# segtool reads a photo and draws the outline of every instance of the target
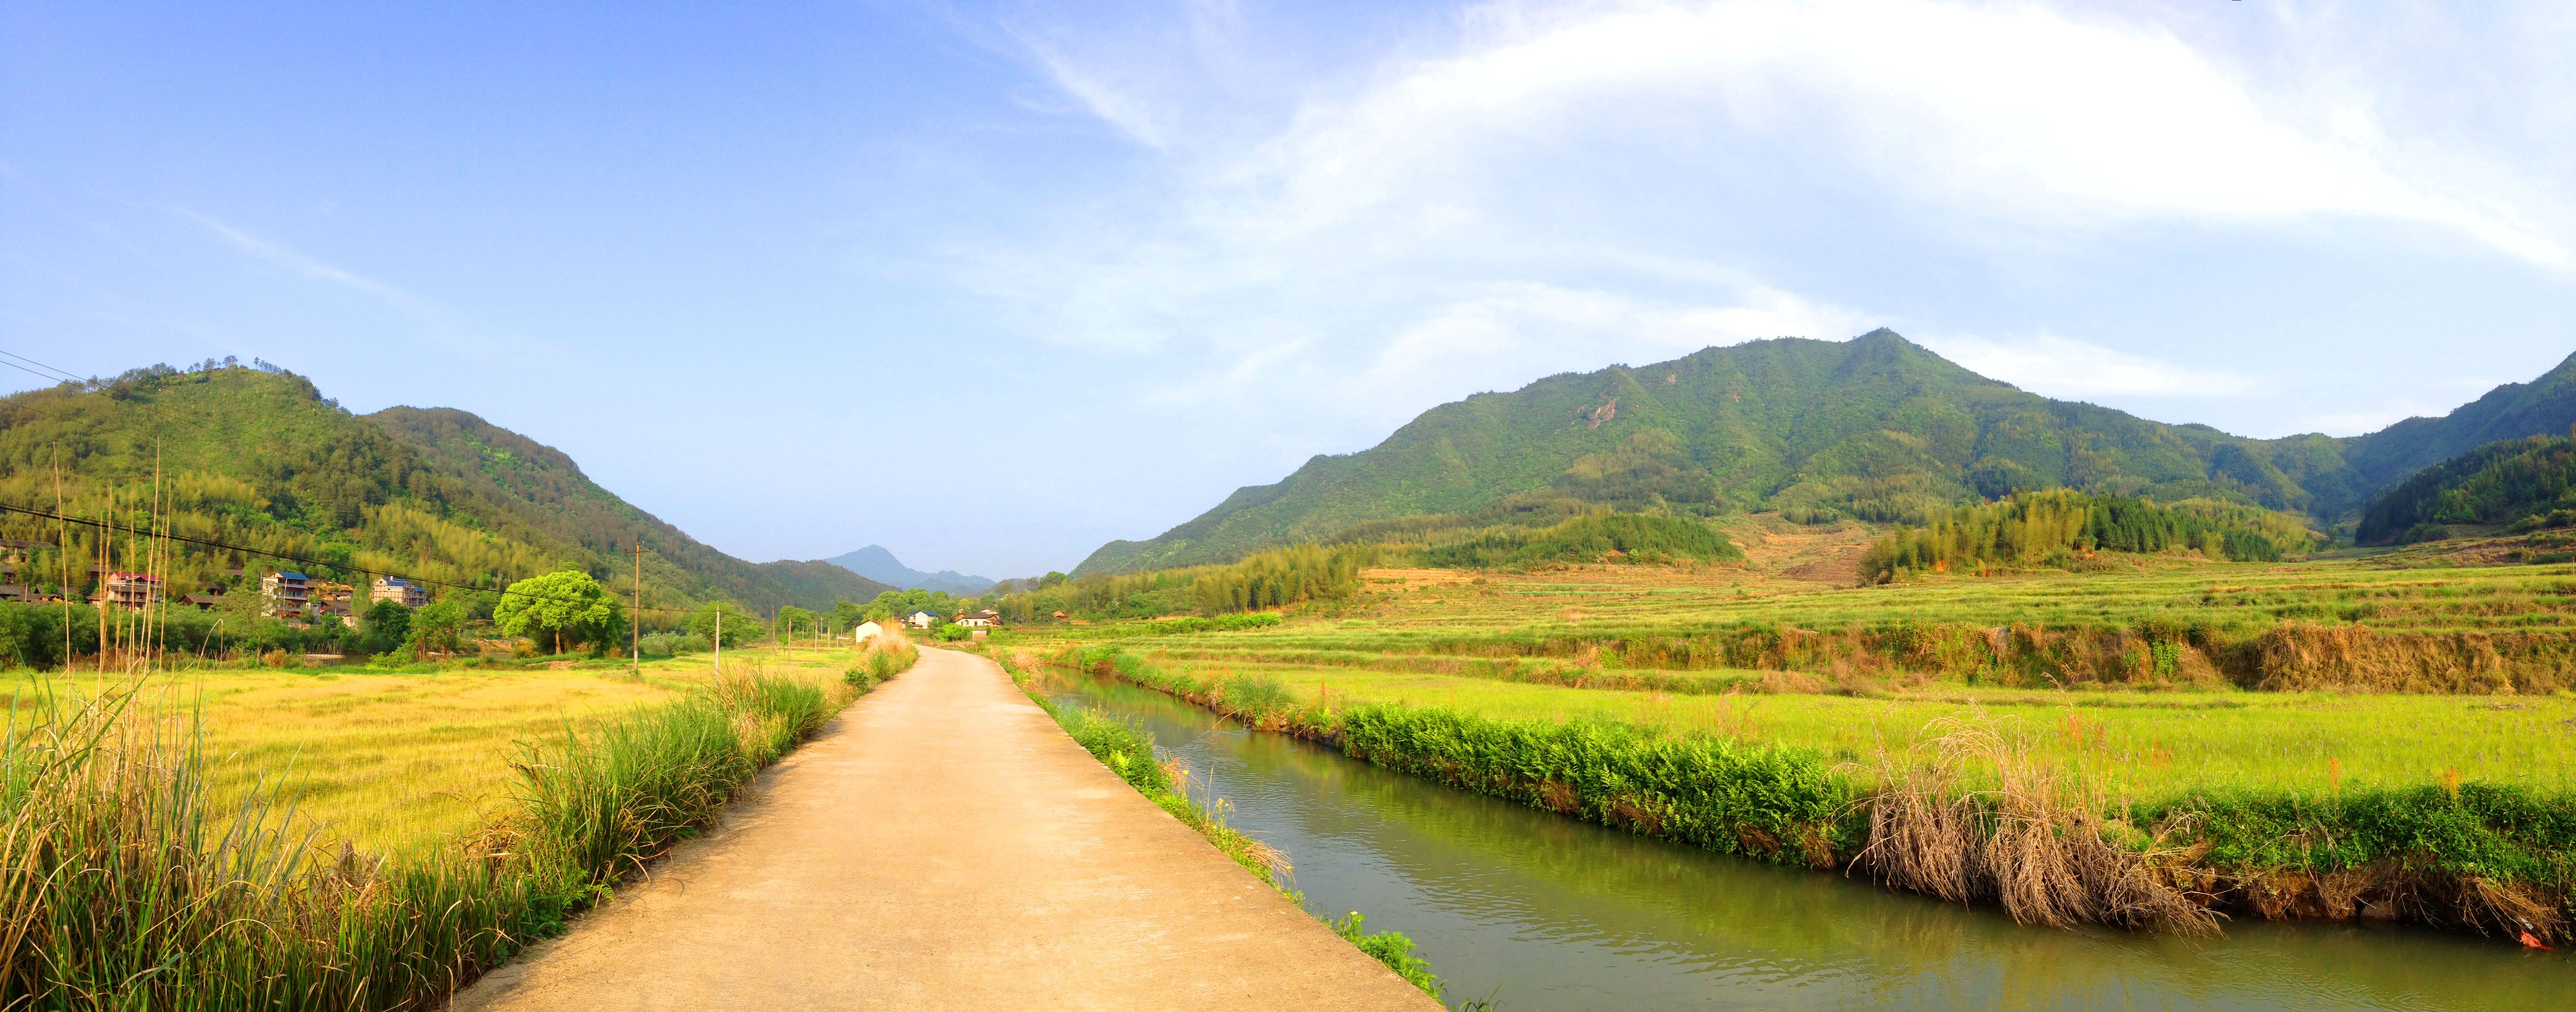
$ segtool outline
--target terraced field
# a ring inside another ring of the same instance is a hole
[[[2480,780],[2556,789],[2576,788],[2576,694],[2563,689],[2465,694],[2254,690],[2228,663],[2297,663],[2283,629],[2316,639],[2369,634],[2380,645],[2523,643],[2542,661],[2576,637],[2576,573],[2566,566],[2426,567],[2440,557],[2421,553],[2272,565],[2155,561],[2121,572],[1948,579],[1855,589],[1796,579],[1775,568],[1586,567],[1527,574],[1381,570],[1366,574],[1367,593],[1322,615],[1250,632],[1157,635],[1148,627],[1039,627],[1010,634],[1014,647],[1039,656],[1067,645],[1112,642],[1152,664],[1204,678],[1274,679],[1301,703],[1404,702],[1559,721],[1598,718],[1814,748],[1840,761],[1873,766],[1882,749],[1902,750],[1941,719],[1999,720],[2052,760],[2081,767],[2139,795],[2241,788],[2316,790]],[[1983,644],[2016,635],[2032,642],[2094,643],[2071,678],[2002,663]],[[1975,665],[1884,649],[1911,630],[1965,630]],[[1773,651],[1765,663],[1730,663],[1729,645],[1762,638],[1853,648]],[[2409,664],[2451,663],[2418,648]]]

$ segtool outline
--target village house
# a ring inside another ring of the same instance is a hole
[[[154,575],[110,571],[106,576],[100,591],[92,596],[92,603],[103,603],[125,608],[145,608],[162,600],[161,592],[162,580]]]
[[[987,628],[999,625],[1000,615],[991,609],[984,609],[968,614],[962,614],[955,620],[956,624],[974,628]]]
[[[928,629],[938,621],[936,616],[924,610],[917,610],[905,616],[904,621],[909,626],[920,629]]]
[[[354,598],[354,588],[349,584],[326,581],[313,581],[310,586],[308,597],[314,617],[346,618],[352,614],[352,602]]]
[[[408,608],[416,609],[428,604],[428,593],[425,588],[402,579],[391,577],[379,577],[372,582],[370,590],[371,603],[392,600]]]
[[[865,644],[881,634],[885,629],[876,621],[867,621],[859,625],[852,630],[852,639],[854,643]]]
[[[264,610],[267,615],[283,618],[300,618],[305,615],[312,587],[311,582],[304,574],[293,572],[271,572],[261,579],[261,593],[268,602]]]

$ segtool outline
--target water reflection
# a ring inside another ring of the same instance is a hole
[[[2111,932],[2077,933],[2019,926],[1997,913],[1952,907],[1809,871],[1777,869],[1611,831],[1397,775],[1279,735],[1248,732],[1163,695],[1122,683],[1086,678],[1057,687],[1058,700],[1139,718],[1158,743],[1184,756],[1208,788],[1234,802],[1233,824],[1285,850],[1295,862],[1294,882],[1317,911],[1364,911],[1372,928],[1397,928],[1414,938],[1449,984],[1452,1000],[1497,992],[1508,1009],[1835,1009],[1876,1006],[1976,1009],[2562,1009],[2576,1006],[2576,960],[2403,927],[2230,925],[2226,939],[2194,941]]]

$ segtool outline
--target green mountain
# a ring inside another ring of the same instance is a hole
[[[177,534],[334,562],[349,568],[326,575],[348,580],[351,570],[388,571],[485,587],[564,567],[585,569],[624,596],[633,583],[634,564],[626,547],[643,542],[647,607],[684,608],[723,598],[763,611],[784,603],[826,609],[836,600],[866,601],[889,587],[821,561],[750,563],[707,546],[598,486],[564,453],[459,410],[399,407],[361,417],[342,410],[299,375],[211,363],[183,371],[161,366],[129,372],[109,384],[68,384],[16,396],[0,412],[0,503],[53,509],[57,461],[65,507],[76,515],[147,525],[157,493]],[[226,571],[271,565],[254,553],[209,551],[184,545],[165,568],[183,590],[227,581]],[[37,543],[22,578],[57,583],[59,525],[13,514],[0,522],[0,537]],[[86,593],[98,550],[94,537],[74,532],[72,589]],[[140,546],[119,541],[108,569],[141,569]]]
[[[1217,507],[1147,542],[1113,541],[1094,552],[1076,572],[1119,572],[1224,561],[1268,546],[1331,538],[1356,524],[1422,514],[1489,514],[1541,498],[1701,512],[1777,508],[1797,516],[1848,515],[1870,520],[1919,522],[1951,506],[2002,497],[2014,490],[2062,487],[2166,501],[2207,496],[2308,513],[2328,523],[2351,515],[2373,494],[2420,468],[2503,434],[2562,431],[2576,415],[2576,356],[2533,384],[2506,386],[2443,419],[2414,419],[2369,436],[2247,439],[2201,425],[2171,425],[2092,405],[2049,399],[1985,378],[1883,329],[1844,343],[1784,338],[1705,350],[1670,362],[1548,377],[1514,392],[1481,394],[1429,410],[1371,450],[1314,458],[1278,484],[1241,488]]]
[[[2510,525],[2519,530],[2576,525],[2576,437],[2535,436],[2495,441],[2418,472],[2372,502],[2364,512],[2355,538],[2366,545],[2442,539],[2451,535],[2447,524]]]

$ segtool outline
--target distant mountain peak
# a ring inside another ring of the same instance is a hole
[[[873,544],[825,561],[865,577],[900,588],[941,591],[960,596],[979,596],[991,588],[996,580],[947,570],[931,573],[919,571],[904,565],[887,548]]]

